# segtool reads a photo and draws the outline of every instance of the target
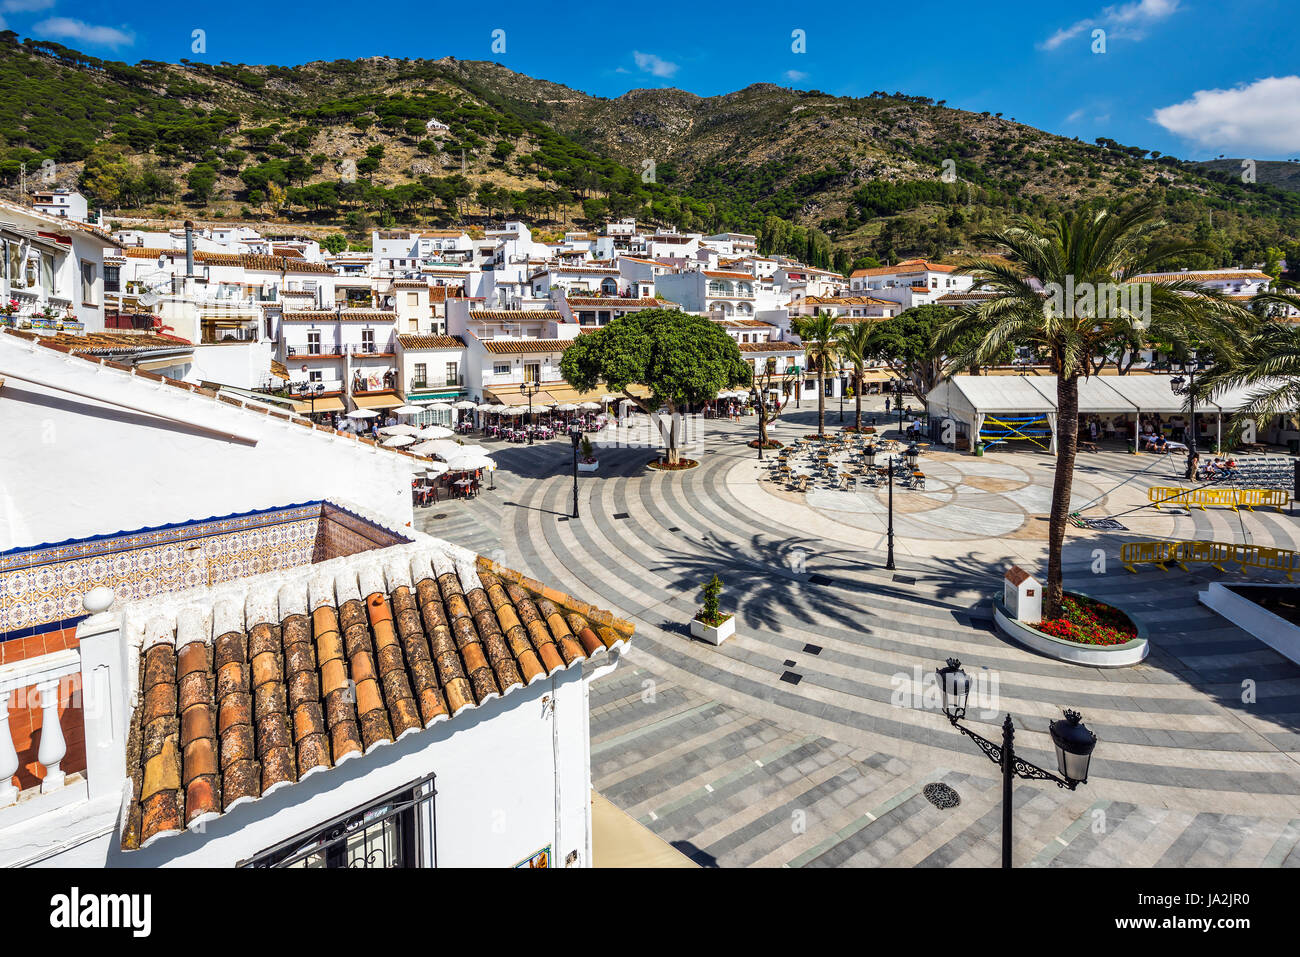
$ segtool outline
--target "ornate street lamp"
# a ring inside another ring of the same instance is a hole
[[[1197,350],[1189,350],[1188,359],[1183,365],[1188,374],[1186,380],[1181,374],[1170,379],[1171,390],[1177,395],[1185,395],[1189,398],[1190,426],[1187,437],[1188,452],[1185,473],[1185,479],[1193,479],[1197,449],[1195,375],[1199,367]]]
[[[887,537],[887,559],[885,569],[890,570],[895,570],[894,542],[893,503],[894,469],[897,456],[891,455],[888,461],[888,514]]]
[[[958,659],[948,658],[945,667],[936,670],[936,675],[942,694],[943,709],[951,724],[974,741],[991,761],[1001,766],[1003,775],[1002,816],[1002,867],[1012,868],[1012,779],[1049,780],[1072,791],[1080,784],[1086,783],[1092,754],[1098,739],[1082,722],[1079,712],[1064,709],[1064,720],[1050,721],[1048,729],[1057,753],[1059,776],[1017,757],[1014,750],[1014,726],[1009,712],[1002,725],[1003,739],[1000,746],[959,723],[966,713],[966,706],[971,684]]]
[[[899,431],[901,436],[903,432],[903,406],[904,384],[901,378],[893,379],[891,388],[895,396],[895,400],[899,418]]]
[[[913,440],[910,444],[904,454],[907,464],[911,470],[915,471],[919,456],[919,450],[917,445]]]
[[[536,381],[524,381],[520,386],[520,392],[526,396],[528,400],[528,444],[532,445],[534,442],[533,429],[534,424],[533,413],[532,399],[540,390],[540,383]]]
[[[571,427],[570,433],[573,449],[573,509],[571,518],[575,519],[579,518],[578,503],[579,450],[582,437],[582,430],[576,426]]]

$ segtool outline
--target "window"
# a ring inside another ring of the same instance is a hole
[[[446,378],[445,380],[447,384],[458,384],[458,362],[448,362],[446,365]]]
[[[540,381],[540,363],[524,363],[524,381],[529,382],[536,382]]]
[[[96,265],[92,262],[83,260],[80,262],[81,284],[81,301],[83,305],[96,305],[95,292],[97,277]]]
[[[120,266],[110,266],[106,265],[104,271],[104,287],[106,292],[120,292]]]
[[[431,775],[326,823],[314,831],[306,832],[241,862],[240,867],[271,868],[401,868],[436,867],[435,777]]]
[[[318,383],[323,382],[323,371],[318,370],[309,372],[309,382],[314,383]]]
[[[52,256],[48,254],[41,254],[40,259],[40,285],[47,297],[54,295],[54,261]]]
[[[362,346],[363,352],[372,353],[376,351],[374,330],[370,329],[366,329],[362,331]]]
[[[427,365],[424,363],[416,363],[414,366],[414,372],[412,386],[418,388],[427,385]]]
[[[617,294],[617,284],[615,280],[611,278],[606,278],[601,283],[601,291],[602,295],[613,296]]]
[[[494,363],[493,370],[494,375],[509,375],[511,371],[510,363],[505,362],[503,363]]]
[[[407,306],[418,306],[419,302],[419,294],[416,292],[407,292]]]
[[[309,331],[307,334],[307,351],[308,355],[321,355],[321,333],[318,331]]]

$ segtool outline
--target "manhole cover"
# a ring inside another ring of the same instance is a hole
[[[447,518],[447,513],[439,513],[432,516],[432,520],[441,520]]]
[[[936,807],[942,809],[954,808],[960,804],[960,798],[957,792],[948,785],[940,783],[932,783],[923,787],[923,794],[928,801]]]

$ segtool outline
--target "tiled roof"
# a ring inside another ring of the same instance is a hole
[[[77,355],[103,355],[127,353],[135,351],[165,349],[170,350],[192,346],[190,342],[181,338],[159,335],[135,333],[95,332],[82,335],[60,332],[50,335],[44,335],[23,330],[8,330],[10,334],[66,350]]]
[[[825,297],[807,296],[800,301],[805,304],[838,306],[843,305],[881,305],[899,307],[899,303],[893,301],[863,296]]]
[[[851,278],[886,275],[905,275],[925,271],[948,273],[955,271],[956,266],[933,263],[923,259],[913,259],[900,262],[893,266],[856,270],[851,273]]]
[[[195,250],[194,255],[195,264],[242,266],[248,270],[283,272],[333,274],[334,270],[328,264],[278,256],[255,254],[222,253]],[[133,246],[124,248],[124,255],[130,258],[157,259],[161,256],[184,260],[185,250]]]
[[[767,341],[755,343],[738,343],[739,351],[744,352],[783,352],[798,353],[804,351],[801,344],[785,341]]]
[[[550,321],[563,322],[564,318],[557,310],[470,310],[469,315],[470,321],[502,321],[506,322],[529,321]]]
[[[1260,270],[1242,270],[1238,271],[1205,272],[1185,271],[1144,274],[1133,277],[1133,281],[1150,280],[1166,280],[1189,279],[1199,282],[1216,281],[1247,280],[1253,282],[1272,282],[1272,277]]]
[[[121,836],[121,847],[130,851],[208,820],[401,738],[627,644],[634,626],[482,558],[472,564],[464,551],[445,546],[394,555],[382,568],[375,559],[344,562],[335,574],[315,572],[279,587],[254,585],[243,598],[219,599],[212,609],[183,609],[173,622],[161,617],[146,624],[141,646],[140,677],[127,748],[127,766],[132,789]]]
[[[368,321],[373,322],[396,321],[395,311],[370,308],[353,308],[338,310],[298,310],[285,312],[282,316],[283,321],[303,321],[320,322],[343,321]]]
[[[703,270],[705,276],[716,278],[727,278],[749,280],[753,280],[756,278],[751,274],[739,272],[715,271]]]
[[[551,353],[564,351],[574,341],[570,339],[502,339],[500,340],[483,340],[483,344],[488,351],[494,354]]]
[[[566,299],[570,306],[589,307],[651,307],[661,305],[660,301],[649,297],[638,298],[600,297],[570,297]]]
[[[730,317],[721,319],[711,318],[714,323],[725,326],[741,327],[746,328],[774,328],[771,323],[760,320],[749,318],[738,318]]]
[[[462,337],[446,335],[440,336],[406,334],[397,336],[397,340],[404,349],[441,349],[462,348],[466,345]]]

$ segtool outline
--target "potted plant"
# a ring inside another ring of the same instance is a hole
[[[691,635],[718,646],[735,632],[735,616],[728,614],[724,615],[719,610],[719,599],[723,586],[716,573],[702,588],[703,605],[690,622]]]
[[[597,471],[598,465],[598,461],[594,454],[594,450],[590,440],[585,434],[581,440],[580,450],[581,454],[578,466],[580,472],[593,472]]]

